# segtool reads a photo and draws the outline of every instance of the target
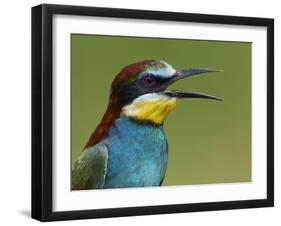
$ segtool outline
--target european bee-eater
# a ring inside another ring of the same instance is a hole
[[[208,69],[190,69],[176,70],[169,64],[163,61],[151,60],[146,60],[141,62],[135,63],[127,66],[120,71],[112,82],[108,107],[102,119],[95,130],[90,137],[81,155],[75,164],[72,174],[72,189],[76,190],[100,188],[142,187],[145,186],[160,186],[164,178],[167,166],[168,158],[168,145],[163,128],[163,124],[166,117],[175,107],[179,100],[186,98],[205,98],[217,100],[221,100],[219,98],[200,93],[181,91],[165,91],[167,87],[176,81],[194,75],[209,72],[217,72],[220,70]]]

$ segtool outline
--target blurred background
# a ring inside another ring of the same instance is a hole
[[[214,183],[245,182],[251,181],[251,43],[192,40],[126,37],[87,35],[72,34],[71,40],[72,102],[72,165],[80,155],[89,137],[101,119],[107,105],[111,82],[117,73],[126,65],[147,59],[164,60],[177,69],[190,68],[207,68],[222,69],[224,72],[198,75],[175,83],[169,89],[189,90],[202,92],[223,98],[224,102],[201,99],[193,99],[183,100],[165,121],[164,127],[169,145],[169,158],[167,171],[163,185],[209,184]]]

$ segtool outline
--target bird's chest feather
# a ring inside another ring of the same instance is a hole
[[[160,185],[166,171],[167,163],[168,148],[162,126],[154,126],[150,124],[139,123],[122,117],[116,121],[115,126],[110,130],[109,135],[106,141],[109,151],[108,168],[104,187],[127,187],[150,186],[155,186]]]

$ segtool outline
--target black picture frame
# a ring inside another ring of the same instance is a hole
[[[42,221],[48,221],[113,217],[156,214],[219,210],[250,208],[265,207],[269,207],[274,205],[274,19],[230,16],[197,14],[170,12],[109,8],[57,5],[43,4],[32,8],[32,218]],[[56,14],[92,16],[102,17],[125,18],[171,21],[173,21],[235,25],[260,26],[267,28],[267,198],[265,199],[217,202],[186,204],[177,204],[154,206],[150,206],[123,208],[97,209],[93,210],[79,210],[56,212],[52,211],[52,135],[52,113],[53,107],[52,80],[52,17]]]

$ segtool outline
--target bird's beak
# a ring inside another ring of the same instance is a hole
[[[165,91],[161,93],[169,97],[175,97],[180,99],[185,98],[198,98],[211,99],[221,101],[223,101],[223,99],[219,98],[218,97],[205,94],[197,92],[183,91],[178,91],[174,90],[170,91]]]
[[[178,70],[175,74],[172,79],[174,81],[196,75],[210,72],[222,72],[222,70],[212,69],[181,69],[183,70]]]
[[[174,75],[174,76],[169,79],[161,88],[162,93],[170,97],[185,98],[202,98],[218,100],[222,101],[223,100],[217,97],[201,93],[196,92],[184,91],[164,91],[165,89],[176,81],[181,79],[189,77],[195,75],[211,72],[222,72],[222,70],[210,69],[185,69],[181,70],[178,70]]]

